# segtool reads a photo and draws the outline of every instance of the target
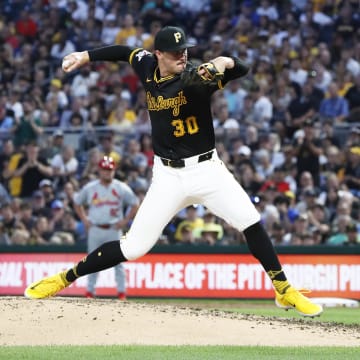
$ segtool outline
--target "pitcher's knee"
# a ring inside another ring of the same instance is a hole
[[[121,237],[120,243],[120,247],[122,252],[124,256],[127,260],[135,260],[141,257],[147,253],[150,249],[145,248],[144,244],[138,243],[140,242],[130,240],[126,235],[125,235]]]

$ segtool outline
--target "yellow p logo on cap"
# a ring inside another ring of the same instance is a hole
[[[176,43],[178,43],[180,40],[182,36],[180,32],[176,32],[175,34],[174,32],[174,35]]]

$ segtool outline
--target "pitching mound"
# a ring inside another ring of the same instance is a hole
[[[263,345],[274,346],[358,346],[360,341],[359,328],[353,327],[333,326],[316,320],[310,321],[270,318],[246,315],[231,314],[226,312],[164,305],[153,305],[125,302],[109,299],[56,298],[36,301],[18,297],[0,297],[1,322],[0,345],[58,345],[62,344],[75,345],[128,345],[132,344],[147,345]]]

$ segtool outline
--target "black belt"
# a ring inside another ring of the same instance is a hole
[[[102,229],[109,229],[114,225],[112,224],[96,224],[95,226]]]
[[[171,160],[169,159],[164,158],[160,158],[164,166],[168,166],[174,168],[181,168],[185,167],[186,163],[186,159]],[[209,152],[199,155],[197,161],[199,163],[211,159],[213,155],[214,150],[209,151]]]

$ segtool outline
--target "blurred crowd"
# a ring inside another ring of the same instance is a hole
[[[251,73],[244,78],[232,82],[213,96],[213,113],[218,153],[247,192],[258,209],[275,245],[354,245],[360,243],[360,7],[358,0],[289,0],[281,1],[259,0],[184,0],[126,1],[104,0],[3,0],[0,16],[0,178],[0,244],[74,244],[86,242],[86,233],[73,208],[73,195],[89,181],[97,177],[99,159],[105,154],[113,157],[117,164],[116,177],[128,183],[141,200],[151,180],[153,155],[145,93],[130,65],[123,63],[92,63],[71,74],[65,74],[61,68],[62,58],[71,52],[114,44],[137,46],[152,51],[154,36],[161,27],[169,24],[183,27],[196,47],[189,49],[190,61],[201,63],[220,55],[239,56],[252,67]],[[203,206],[195,204],[183,210],[168,224],[159,240],[160,244],[209,244],[233,245],[244,243],[244,237]]]

